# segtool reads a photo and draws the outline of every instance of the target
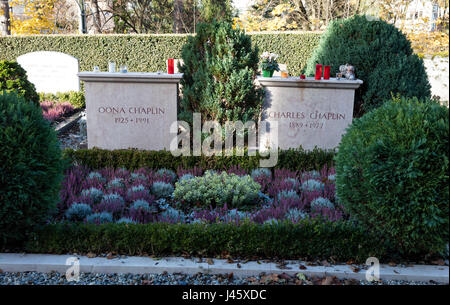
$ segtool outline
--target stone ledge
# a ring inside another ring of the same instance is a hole
[[[344,79],[338,80],[335,78],[331,78],[328,80],[315,80],[312,76],[305,79],[300,79],[300,77],[290,77],[286,78],[278,77],[257,77],[257,81],[264,87],[285,87],[308,88],[338,89],[355,89],[359,88],[363,81],[358,79],[359,80],[348,80]]]
[[[64,121],[60,123],[55,127],[55,131],[59,134],[60,134],[71,128],[81,117],[82,115],[82,110],[80,110],[80,111],[71,116],[67,119]]]
[[[129,83],[127,82],[136,83],[179,83],[180,79],[182,78],[183,74],[178,73],[178,74],[157,73],[135,72],[129,72],[125,73],[117,72],[113,73],[105,72],[81,72],[77,74],[80,80],[88,82],[97,82],[120,83]]]
[[[256,261],[228,263],[225,259],[214,259],[212,264],[208,264],[204,258],[201,263],[196,259],[188,259],[177,257],[170,257],[158,259],[154,259],[147,257],[133,257],[108,259],[103,257],[89,258],[85,256],[40,254],[26,254],[0,253],[0,269],[6,272],[42,272],[47,273],[53,271],[65,273],[69,266],[65,264],[69,257],[79,257],[80,272],[105,273],[127,273],[138,274],[167,272],[172,273],[194,274],[198,273],[219,274],[232,273],[237,277],[245,277],[256,276],[262,273],[285,273],[293,276],[298,273],[302,273],[309,277],[314,276],[320,277],[329,276],[335,276],[340,279],[346,279],[365,280],[365,270],[354,272],[351,265],[319,266],[308,266],[302,262],[307,268],[303,270],[299,268],[299,261],[285,261],[289,264],[284,265],[282,269],[278,267],[276,263],[256,262]],[[414,265],[409,267],[394,267],[387,265],[380,265],[380,280],[398,280],[427,282],[431,280],[436,282],[449,284],[449,266]]]

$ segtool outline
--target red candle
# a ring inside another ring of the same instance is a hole
[[[331,66],[325,66],[324,69],[324,78],[325,80],[329,80],[330,78],[330,72]]]
[[[315,80],[321,80],[322,74],[322,65],[320,64],[316,64]]]
[[[301,74],[300,77],[300,79],[304,79],[307,77],[303,74]]]
[[[168,74],[174,74],[174,59],[168,59]]]

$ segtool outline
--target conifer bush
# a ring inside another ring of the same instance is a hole
[[[378,235],[398,253],[407,254],[419,254],[438,253],[444,250],[449,238],[449,111],[447,107],[429,101],[423,102],[416,99],[403,98],[388,102],[359,119],[355,119],[340,143],[336,159],[336,182],[337,196],[347,212],[365,228]]]
[[[184,75],[181,81],[183,96],[181,103],[179,118],[187,122],[192,122],[192,112],[202,113],[202,120],[215,120],[222,124],[223,122],[240,120],[244,122],[257,119],[262,105],[262,90],[255,87],[254,82],[258,67],[258,50],[252,46],[250,37],[238,29],[234,29],[230,23],[225,22],[199,23],[195,36],[189,37],[187,43],[182,50],[182,57],[184,64],[179,68]]]
[[[339,71],[339,66],[348,63],[355,67],[356,76],[364,82],[356,92],[355,115],[358,116],[379,106],[386,100],[390,99],[392,94],[410,97],[426,98],[430,97],[430,86],[422,60],[414,54],[410,43],[402,32],[392,25],[380,20],[370,21],[364,16],[354,16],[348,19],[333,21],[322,36],[319,45],[307,63],[306,74],[313,75],[317,64],[331,65],[331,76]]]
[[[39,103],[39,96],[36,91],[35,86],[30,82],[28,80],[26,72],[17,62],[9,61],[0,61],[0,91],[5,90],[6,92],[10,92],[14,91],[19,95],[25,97],[26,100],[31,101],[37,104]]]
[[[38,225],[44,224],[52,210],[56,209],[56,203],[59,198],[60,185],[63,177],[64,162],[56,134],[50,125],[43,117],[39,106],[14,93],[0,92],[0,225],[0,243],[19,243],[28,237]]]

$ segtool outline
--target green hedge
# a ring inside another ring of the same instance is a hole
[[[240,226],[225,224],[212,224],[208,225],[194,224],[173,224],[161,223],[139,224],[109,224],[99,225],[77,224],[57,224],[47,225],[37,232],[35,238],[27,244],[26,251],[36,253],[105,253],[112,252],[128,255],[156,255],[154,256],[188,254],[195,256],[205,256],[216,257],[226,253],[235,256],[251,258],[255,257],[293,259],[305,258],[316,259],[326,259],[332,257],[336,260],[345,261],[349,259],[364,262],[369,256],[384,257],[385,251],[383,247],[377,243],[379,239],[370,237],[363,231],[346,222],[327,223],[319,222],[307,222],[299,224],[285,223],[277,225],[260,225],[248,223]]]
[[[182,46],[186,43],[188,35],[178,34],[169,34],[165,35],[44,35],[0,37],[0,60],[15,60],[19,56],[29,52],[40,51],[57,51],[72,55],[78,59],[80,64],[80,71],[91,71],[96,64],[106,72],[108,61],[112,60],[119,64],[127,64],[130,71],[157,71],[166,69],[165,62],[166,58],[180,58]],[[289,33],[260,33],[250,34],[254,45],[258,46],[260,51],[270,51],[280,55],[279,62],[288,64],[289,72],[294,75],[298,75],[305,65],[313,50],[318,44],[320,37],[320,33],[302,32],[291,32]]]
[[[249,157],[246,151],[242,157],[236,156],[231,157],[221,156],[217,156],[205,157],[207,156],[174,157],[170,151],[145,151],[133,149],[125,150],[115,150],[89,149],[76,150],[66,149],[63,154],[74,163],[84,165],[92,169],[97,169],[109,167],[116,168],[138,169],[144,167],[156,169],[164,168],[176,170],[180,167],[185,168],[199,167],[205,169],[212,169],[221,170],[230,168],[232,166],[239,166],[245,169],[254,169],[259,167],[259,160],[267,158],[259,155]],[[315,149],[311,151],[306,151],[300,148],[299,149],[279,150],[278,158],[278,162],[275,168],[283,168],[293,170],[321,170],[324,166],[331,167],[335,165],[333,160],[335,153],[333,150],[327,150]]]

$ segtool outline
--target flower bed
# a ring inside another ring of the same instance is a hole
[[[75,108],[68,102],[61,102],[59,103],[51,101],[45,101],[40,103],[43,115],[45,119],[52,123],[55,122],[61,121],[61,119],[68,116],[74,112]]]
[[[331,221],[345,220],[347,217],[335,197],[334,169],[324,168],[320,171],[298,172],[276,168],[273,173],[267,169],[257,169],[249,172],[237,166],[223,172],[208,170],[204,172],[200,168],[178,169],[177,173],[166,169],[155,170],[145,169],[130,171],[123,169],[107,169],[91,171],[81,166],[75,166],[69,170],[64,181],[56,220],[89,223],[149,223],[154,222],[177,223],[231,223],[239,225],[245,222],[274,224],[285,221],[295,223],[309,219],[321,219]]]

